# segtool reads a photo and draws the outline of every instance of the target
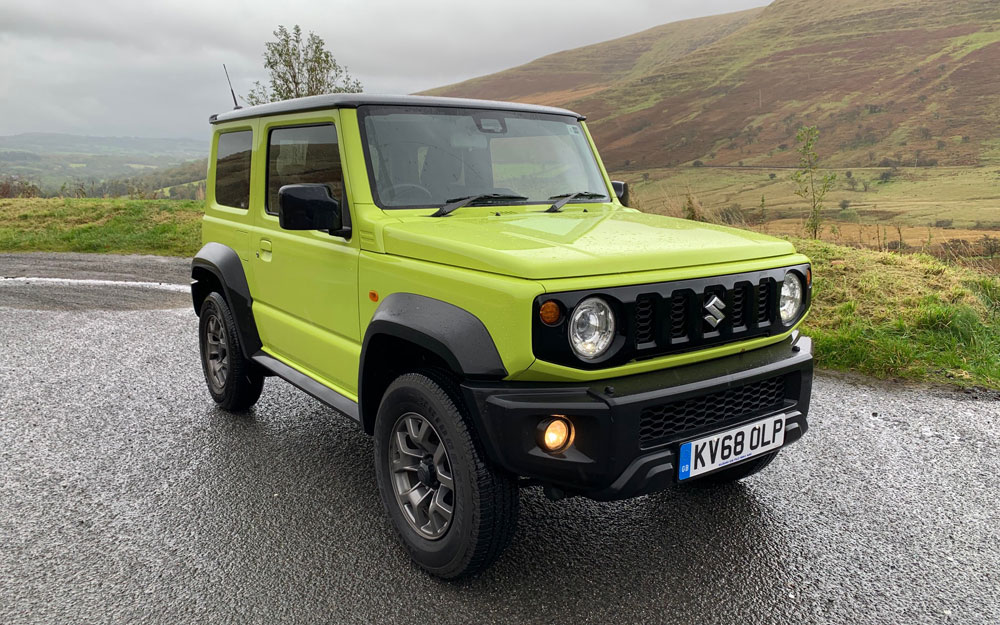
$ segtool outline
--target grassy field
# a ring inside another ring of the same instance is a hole
[[[860,373],[880,378],[952,383],[1000,388],[1000,279],[947,264],[925,255],[884,253],[794,238],[795,246],[813,259],[815,271],[814,306],[804,329],[816,339],[818,365],[823,368]],[[160,200],[21,199],[0,201],[0,251],[64,251],[192,256],[200,246],[201,203]]]
[[[192,256],[199,248],[203,202],[166,200],[88,199],[67,199],[0,199],[0,251],[63,251],[109,253],[138,253],[177,256]]]
[[[825,202],[827,219],[847,223],[899,225],[925,229],[946,222],[949,229],[1000,229],[1000,167],[941,167],[934,168],[869,168],[834,169],[837,179]],[[794,170],[781,168],[731,167],[679,167],[633,172],[617,172],[631,182],[642,210],[666,214],[680,214],[688,193],[692,194],[708,211],[717,211],[735,204],[755,212],[764,197],[768,221],[801,220],[805,202],[794,194],[795,186],[789,179]],[[893,172],[889,182],[881,182],[883,172]],[[840,209],[840,203],[845,200],[850,204],[847,210]],[[852,178],[857,181],[853,190],[850,182]]]

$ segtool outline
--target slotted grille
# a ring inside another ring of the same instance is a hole
[[[757,299],[757,317],[762,323],[769,320],[770,300],[769,280],[762,280],[759,285]]]
[[[728,422],[738,422],[753,416],[781,408],[784,402],[786,380],[784,376],[769,379],[729,389],[708,395],[644,408],[640,416],[639,444],[643,449],[672,441],[686,434],[691,434],[713,426],[720,426]]]
[[[655,337],[655,323],[654,325],[655,302],[651,296],[640,296],[636,302],[636,310],[635,314],[636,326],[636,340],[637,344],[649,343],[653,341]]]
[[[742,281],[727,286],[722,284],[709,284],[698,290],[680,289],[666,292],[661,295],[646,293],[637,296],[634,315],[636,331],[635,343],[641,358],[690,349],[705,342],[720,343],[739,340],[766,333],[772,322],[770,285],[774,282],[772,278],[765,278],[756,286],[754,282]],[[724,304],[718,308],[723,317],[715,326],[705,319],[711,314],[704,306],[715,296]]]
[[[687,305],[686,307],[687,299],[683,293],[675,293],[671,299],[671,311],[670,315],[671,333],[671,339],[677,339],[684,338],[687,334],[686,313]]]
[[[737,285],[733,290],[733,294],[731,312],[734,326],[742,326],[746,325],[746,312],[747,290],[745,282]]]

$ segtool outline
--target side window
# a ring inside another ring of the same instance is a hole
[[[336,131],[332,124],[315,126],[280,128],[272,129],[269,136],[267,176],[267,196],[266,211],[271,214],[278,214],[278,191],[284,185],[304,183],[327,184],[334,198],[341,199],[343,191],[343,180]]]
[[[246,131],[230,132],[219,135],[217,148],[215,195],[217,203],[234,208],[247,209],[249,205],[250,185],[250,170],[252,146],[252,131]]]

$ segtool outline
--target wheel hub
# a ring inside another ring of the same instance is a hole
[[[420,461],[417,467],[417,477],[420,483],[432,489],[436,489],[439,485],[436,474],[436,470],[431,457],[427,456]]]

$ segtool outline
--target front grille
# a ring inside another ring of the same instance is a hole
[[[730,422],[735,423],[760,414],[779,409],[784,405],[786,380],[784,376],[752,383],[703,396],[643,408],[640,417],[639,442],[641,448],[648,448],[675,440],[681,436]]]
[[[648,296],[637,298],[635,315],[636,325],[636,343],[639,345],[653,341],[655,336],[655,302],[653,298]]]
[[[687,314],[687,298],[683,292],[676,292],[671,299],[670,323],[671,333],[671,339],[681,339],[685,337],[687,332],[687,324],[685,321]]]
[[[633,315],[636,331],[637,357],[646,358],[684,351],[694,348],[746,339],[767,334],[774,320],[770,305],[771,292],[776,286],[775,278],[766,278],[755,284],[746,280],[727,284],[706,282],[701,289],[680,288],[667,293],[642,293],[637,296]],[[713,318],[706,306],[716,297],[724,305],[718,309],[723,319]],[[717,322],[713,325],[710,318]]]
[[[760,281],[757,291],[757,319],[767,319],[769,316],[770,290],[771,291],[769,282],[773,282],[766,279]]]

